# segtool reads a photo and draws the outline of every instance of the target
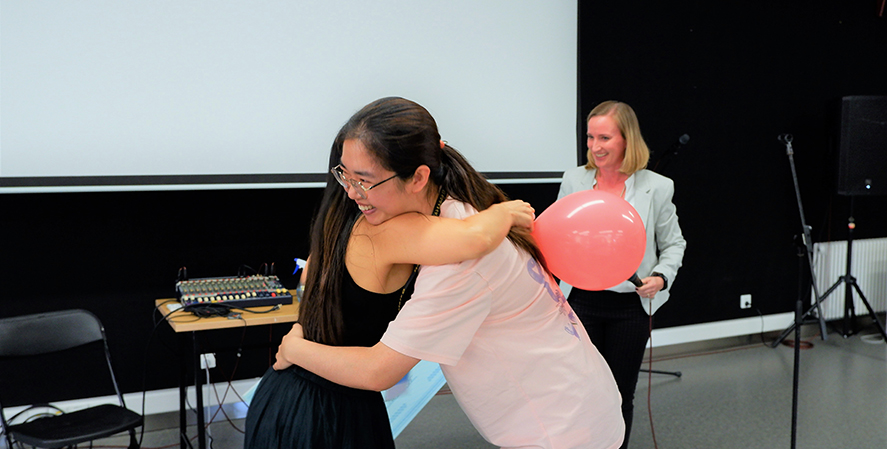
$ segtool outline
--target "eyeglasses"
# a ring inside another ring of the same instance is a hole
[[[357,181],[349,178],[344,175],[344,171],[340,164],[330,170],[331,172],[341,186],[347,190],[349,186],[353,187],[358,195],[363,199],[367,199],[366,193],[376,187],[396,177],[396,174],[373,185],[366,187],[361,181]]]

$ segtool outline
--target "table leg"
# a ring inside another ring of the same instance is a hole
[[[202,374],[200,367],[200,351],[196,332],[192,332],[193,350],[194,374],[194,381],[196,396],[197,422],[197,431],[198,445],[199,449],[206,449],[206,441],[204,417],[203,390]]]
[[[181,343],[179,347],[182,349],[179,364],[180,369],[179,380],[179,410],[180,432],[180,449],[187,449],[189,445],[187,430],[187,408],[186,404],[187,398],[187,389],[189,384],[188,379],[188,362],[187,351],[184,351],[185,345],[185,335],[180,335],[179,338]]]

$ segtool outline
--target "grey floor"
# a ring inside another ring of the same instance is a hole
[[[653,354],[653,370],[681,371],[682,376],[641,373],[636,395],[634,425],[630,442],[633,449],[659,448],[672,449],[791,448],[794,349],[785,345],[773,348],[762,342],[772,342],[777,336],[768,334],[672,348],[664,348]],[[815,335],[802,338],[811,344],[800,351],[796,448],[887,449],[887,346],[872,325],[847,338],[832,332],[826,341]],[[445,387],[395,441],[399,449],[422,448],[492,448],[477,434]],[[174,416],[150,418],[143,448],[178,447]],[[241,448],[242,443],[242,418],[233,419],[231,424],[219,415],[209,429],[214,438],[210,447],[217,449]],[[106,447],[121,444],[119,440],[113,439],[97,443]]]

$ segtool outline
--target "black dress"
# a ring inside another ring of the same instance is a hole
[[[342,386],[326,380],[297,366],[280,371],[269,368],[264,375],[252,399],[247,415],[244,449],[273,448],[286,449],[319,448],[395,448],[386,408],[381,393]],[[389,323],[396,315],[400,305],[402,290],[383,295],[361,289],[347,273],[342,303],[345,332],[344,346],[372,346],[380,340]],[[412,293],[412,285],[403,294],[404,302]]]

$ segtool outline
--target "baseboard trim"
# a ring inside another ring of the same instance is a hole
[[[144,416],[179,411],[179,388],[170,388],[168,389],[123,394],[127,408],[142,414],[142,406],[144,401]],[[228,383],[219,383],[204,386],[204,404],[207,409],[216,407],[220,404],[211,388],[215,388],[218,392],[219,399],[223,397],[222,405],[240,403],[240,398],[259,381],[259,377],[232,381],[230,387],[239,394],[229,391],[226,395],[224,390],[228,389]],[[67,412],[71,412],[102,404],[117,403],[116,395],[105,396],[65,401],[52,404]],[[4,412],[7,417],[13,416],[17,413],[27,408],[26,406],[4,408]],[[188,387],[188,403],[193,408],[196,403],[195,387]]]
[[[747,335],[751,335],[785,329],[793,324],[794,314],[789,312],[778,314],[721,321],[658,329],[654,329],[647,347],[664,347]],[[141,412],[144,397],[144,415],[152,415],[179,411],[179,388],[167,389],[124,394],[124,398],[128,407],[134,411]],[[67,412],[74,411],[100,404],[117,402],[113,395],[104,397],[88,398],[61,402],[54,404]],[[241,403],[238,393],[242,397],[260,378],[231,381],[231,386],[238,394],[229,391],[221,405]],[[207,408],[219,406],[218,401],[209,386],[204,386],[204,403]],[[188,387],[188,403],[193,407],[196,402],[195,387]],[[228,383],[217,383],[212,386],[217,389],[220,398],[224,396]],[[4,409],[6,416],[12,416],[27,407],[11,407]]]
[[[646,347],[660,347],[740,336],[747,335],[753,335],[778,330],[783,330],[791,326],[794,321],[794,312],[786,312],[786,313],[712,322],[658,329],[653,329],[651,338]]]

